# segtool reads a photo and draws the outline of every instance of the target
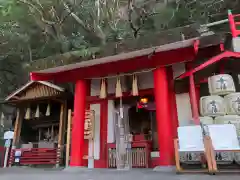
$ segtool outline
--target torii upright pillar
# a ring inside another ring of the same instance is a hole
[[[173,138],[173,134],[171,118],[170,106],[169,95],[167,72],[165,67],[161,67],[154,70],[154,89],[156,108],[156,117],[158,134],[159,152],[160,156],[158,165],[161,166],[170,166],[174,164],[174,153]]]
[[[87,84],[85,80],[78,80],[75,85],[75,89],[74,106],[74,114],[72,127],[71,152],[70,166],[84,166],[84,162],[83,158],[84,154],[84,128],[85,118],[86,98]]]

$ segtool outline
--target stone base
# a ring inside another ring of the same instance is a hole
[[[176,171],[176,167],[174,166],[156,166],[153,170],[153,171],[160,172],[175,172]]]
[[[92,170],[86,167],[80,167],[82,166],[76,167],[69,167],[71,166],[64,168],[63,171],[68,172],[79,172],[86,171],[90,171]]]
[[[130,167],[126,167],[124,168],[117,168],[118,171],[128,171],[132,169]]]

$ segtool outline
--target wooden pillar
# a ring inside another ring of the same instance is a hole
[[[155,70],[154,71],[153,76],[154,74],[154,91],[156,107],[156,119],[157,123],[158,135],[159,149],[160,157],[158,165],[161,166],[169,166],[174,164],[174,152],[173,135],[172,128],[171,115],[169,95],[168,82],[166,68],[162,67]]]
[[[65,124],[66,119],[65,116],[66,118],[67,103],[66,101],[62,103],[60,109],[60,118],[59,123],[58,140],[57,157],[57,159],[56,166],[59,167],[61,158],[63,153],[62,154],[64,147],[63,149],[64,135]]]
[[[12,143],[12,147],[10,156],[9,165],[10,167],[14,161],[14,156],[15,150],[20,138],[22,124],[24,113],[23,114],[23,109],[18,108],[17,110],[17,114],[15,123],[14,128],[14,135]]]
[[[100,164],[99,168],[107,168],[107,136],[107,130],[108,106],[108,101],[106,100],[105,99],[102,103],[101,101],[100,110],[101,115],[100,120],[100,159],[102,163]]]
[[[69,162],[70,158],[69,159],[70,154],[70,150],[71,136],[71,131],[72,117],[72,113],[71,109],[68,110],[68,114],[67,129],[67,133],[66,148],[66,161],[65,165],[68,166],[69,166]]]
[[[191,105],[192,112],[194,123],[198,125],[200,124],[199,114],[198,107],[198,103],[196,93],[196,89],[194,80],[194,76],[192,73],[189,77],[189,84],[190,88],[189,90]]]
[[[197,103],[198,111],[200,107],[200,97],[201,99],[200,94],[200,84],[199,86],[195,86],[196,99]],[[190,98],[191,98],[191,97],[190,96]]]
[[[19,109],[18,107],[17,112],[17,114],[15,123],[14,128],[14,135],[12,145],[15,149],[18,142],[19,142],[21,131],[22,124],[23,118],[23,109]]]
[[[84,131],[85,115],[87,87],[87,84],[85,80],[78,80],[76,83],[75,88],[74,107],[74,114],[72,128],[71,150],[71,152],[70,166],[83,166],[84,164],[83,155],[84,157]]]
[[[231,11],[232,10],[228,10],[228,17],[231,33],[232,33],[232,37],[234,38],[238,36],[238,32],[235,24],[234,16]]]
[[[196,87],[194,78],[194,74],[191,74],[189,77],[189,94],[191,106],[192,113],[194,124],[200,124],[199,113],[199,109],[200,93],[200,88],[198,87]],[[188,63],[186,65],[186,69],[189,71],[191,71],[194,66],[192,65],[194,64]]]
[[[169,88],[169,96],[170,104],[171,114],[171,118],[173,133],[173,137],[176,138],[177,138],[177,129],[179,125],[178,118],[177,105],[176,100],[176,96],[174,87],[174,83],[173,72],[172,66],[171,66],[167,68],[167,76],[169,84],[168,86]]]

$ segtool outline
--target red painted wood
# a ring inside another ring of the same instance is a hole
[[[198,54],[200,41],[198,40],[197,39],[194,43],[194,48],[195,54]]]
[[[193,73],[191,76],[190,74],[189,81],[189,85],[190,85],[189,89],[190,87],[189,91],[191,106],[193,118],[195,124],[199,125],[200,123],[199,114],[198,107],[197,103],[198,104],[196,93],[196,89],[194,79]]]
[[[108,100],[105,99],[105,100],[101,102],[100,107],[100,114],[101,112],[100,121],[100,158],[101,162],[99,167],[98,165],[98,168],[107,168],[107,135],[108,113]]]
[[[189,78],[189,94],[191,106],[191,109],[194,123],[196,124],[200,124],[199,114],[199,110],[198,107],[199,109],[200,92],[200,87],[198,84],[196,88],[196,85],[194,78],[194,75],[192,74]],[[193,67],[192,63],[187,63],[186,66],[187,71],[191,71],[193,68]],[[199,82],[200,83],[204,83],[205,80],[208,80],[204,78],[204,79]]]
[[[71,150],[71,152],[70,166],[84,166],[84,162],[83,158],[84,154],[84,130],[85,116],[86,102],[87,84],[85,80],[78,80],[75,85],[75,89],[74,106],[74,114],[72,128]]]
[[[56,164],[56,161],[54,161],[48,162],[50,161],[42,162],[31,162],[27,161],[29,162],[20,162],[21,165],[48,165],[46,164],[52,165]]]
[[[173,137],[176,138],[177,138],[177,129],[179,125],[178,118],[177,105],[176,100],[176,96],[174,87],[174,83],[173,72],[172,66],[171,66],[167,68],[167,76],[169,84],[168,88],[169,94],[170,105],[171,113],[171,119],[172,125]]]
[[[200,105],[200,86],[195,86],[195,90],[197,105],[199,111]]]
[[[151,158],[149,167],[152,168],[154,168],[158,166],[160,160],[159,159],[161,158],[157,157],[155,158]]]
[[[88,98],[91,94],[91,80],[89,79],[87,80],[86,81],[86,85],[87,89],[86,92]],[[87,156],[88,156],[89,142],[89,140],[85,139],[84,142],[84,155]],[[88,165],[88,159],[83,159],[83,166],[87,167]],[[87,100],[86,103],[86,109],[90,109],[90,104]]]
[[[239,34],[236,27],[234,17],[237,17],[239,15],[232,15],[231,11],[228,11],[228,18],[231,31],[233,37],[237,37]]]
[[[171,117],[170,103],[169,101],[168,82],[166,68],[159,68],[155,70],[154,71],[154,91],[156,107],[156,116],[158,135],[159,150],[161,155],[159,161],[159,165],[162,166],[166,166],[173,165],[174,163],[174,158],[173,160],[174,154],[173,135]]]
[[[4,159],[5,151],[6,150],[5,147],[0,146],[0,155],[1,159],[0,163],[0,167],[3,167],[4,163]]]
[[[203,69],[204,69],[210,65],[220,61],[221,60],[232,57],[235,58],[240,58],[240,53],[236,52],[227,51],[223,52],[218,55],[213,57],[207,61],[196,67],[192,69],[191,70],[184,73],[177,78],[178,79],[182,79],[188,77],[193,74]]]
[[[17,149],[19,150],[23,151],[22,152],[20,159],[20,165],[39,165],[50,164],[55,165],[57,161],[57,151],[56,149],[46,148],[34,148],[30,149]],[[12,156],[12,160],[14,159]]]
[[[107,159],[101,160],[102,159],[98,160],[94,160],[94,168],[107,168]]]
[[[43,74],[39,72],[31,72],[31,79],[36,81],[43,80],[41,81],[53,80],[59,82],[73,82],[79,79],[98,77],[103,77],[112,74],[125,73],[139,70],[149,68],[153,68],[157,66],[165,66],[171,64],[188,61],[194,60],[196,53],[194,47],[186,47],[188,48],[177,49],[163,52],[159,52],[155,54],[149,58],[149,56],[145,56],[128,59],[120,61],[117,61],[109,63],[95,65],[93,66],[80,68],[62,72]],[[181,56],[178,55],[181,54]]]

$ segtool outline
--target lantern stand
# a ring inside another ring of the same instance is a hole
[[[129,140],[129,136],[126,136],[125,133],[125,124],[124,117],[123,106],[122,97],[120,97],[120,99],[119,110],[115,113],[117,114],[117,118],[116,129],[117,127],[116,134],[116,146],[117,164],[117,169],[120,170],[130,170],[131,166],[131,144]]]

